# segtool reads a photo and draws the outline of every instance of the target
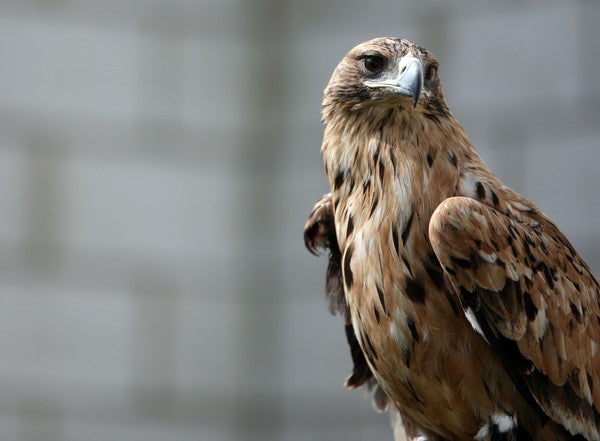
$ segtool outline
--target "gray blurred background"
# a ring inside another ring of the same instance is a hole
[[[340,322],[327,313],[322,293],[325,258],[315,259],[304,250],[301,233],[306,214],[326,188],[320,153],[320,99],[333,67],[352,45],[379,35],[401,36],[423,44],[439,56],[447,100],[490,166],[508,184],[528,196],[556,220],[598,274],[600,270],[600,205],[598,165],[600,160],[600,1],[450,1],[176,0],[2,0],[0,12],[0,439],[9,441],[298,440],[391,440],[387,417],[374,413],[365,394],[342,389],[351,364]]]

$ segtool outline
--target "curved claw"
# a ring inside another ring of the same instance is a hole
[[[335,227],[333,217],[331,195],[329,192],[319,201],[315,205],[304,227],[304,240],[306,248],[314,255],[319,255],[326,250],[331,248],[335,240]]]
[[[320,234],[319,233],[320,227],[318,223],[315,223],[308,227],[305,227],[304,234],[304,242],[306,247],[311,254],[318,256],[322,254],[320,250],[321,246],[317,245],[319,238]]]

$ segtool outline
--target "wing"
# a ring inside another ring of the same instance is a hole
[[[540,220],[528,224],[514,220],[496,210],[473,199],[462,197],[446,199],[435,211],[429,225],[430,239],[435,252],[461,302],[467,317],[476,331],[482,334],[499,356],[520,392],[538,412],[542,412],[574,434],[579,433],[590,439],[599,439],[600,415],[600,364],[598,347],[600,332],[599,286],[585,263],[554,224],[539,213]]]
[[[373,405],[379,412],[389,411],[393,429],[395,441],[435,441],[434,437],[426,437],[410,419],[402,418],[399,413],[392,404],[375,379],[371,370],[360,347],[352,326],[343,288],[341,265],[341,254],[336,237],[331,194],[329,193],[323,196],[321,200],[316,203],[304,227],[304,239],[307,249],[313,254],[317,255],[321,252],[329,251],[329,259],[326,277],[325,291],[331,313],[340,316],[344,323],[346,335],[353,363],[352,373],[347,379],[345,384],[348,388],[353,389],[363,386],[368,390],[373,392]]]
[[[349,345],[353,364],[353,372],[346,381],[346,387],[353,389],[365,385],[370,390],[375,384],[375,380],[357,340],[351,322],[343,288],[341,265],[341,254],[336,237],[331,194],[327,193],[315,205],[304,227],[304,239],[307,249],[313,254],[317,255],[321,252],[329,251],[329,261],[326,276],[325,294],[329,304],[329,309],[332,314],[340,316],[344,323],[347,340]],[[384,410],[387,406],[387,399],[376,392],[375,397],[375,405],[378,410]]]

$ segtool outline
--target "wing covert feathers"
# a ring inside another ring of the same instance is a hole
[[[600,340],[600,310],[598,300],[600,289],[589,269],[562,234],[549,219],[530,223],[519,222],[476,200],[464,197],[452,197],[441,203],[432,215],[429,227],[431,244],[465,311],[473,315],[489,343],[496,351],[518,386],[521,381],[544,412],[572,433],[581,433],[590,439],[599,439],[600,407],[600,356],[597,351]]]

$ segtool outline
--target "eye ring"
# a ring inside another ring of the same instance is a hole
[[[383,57],[379,55],[370,55],[364,57],[362,61],[364,66],[365,70],[371,74],[378,74],[382,72],[385,66],[385,61]]]

